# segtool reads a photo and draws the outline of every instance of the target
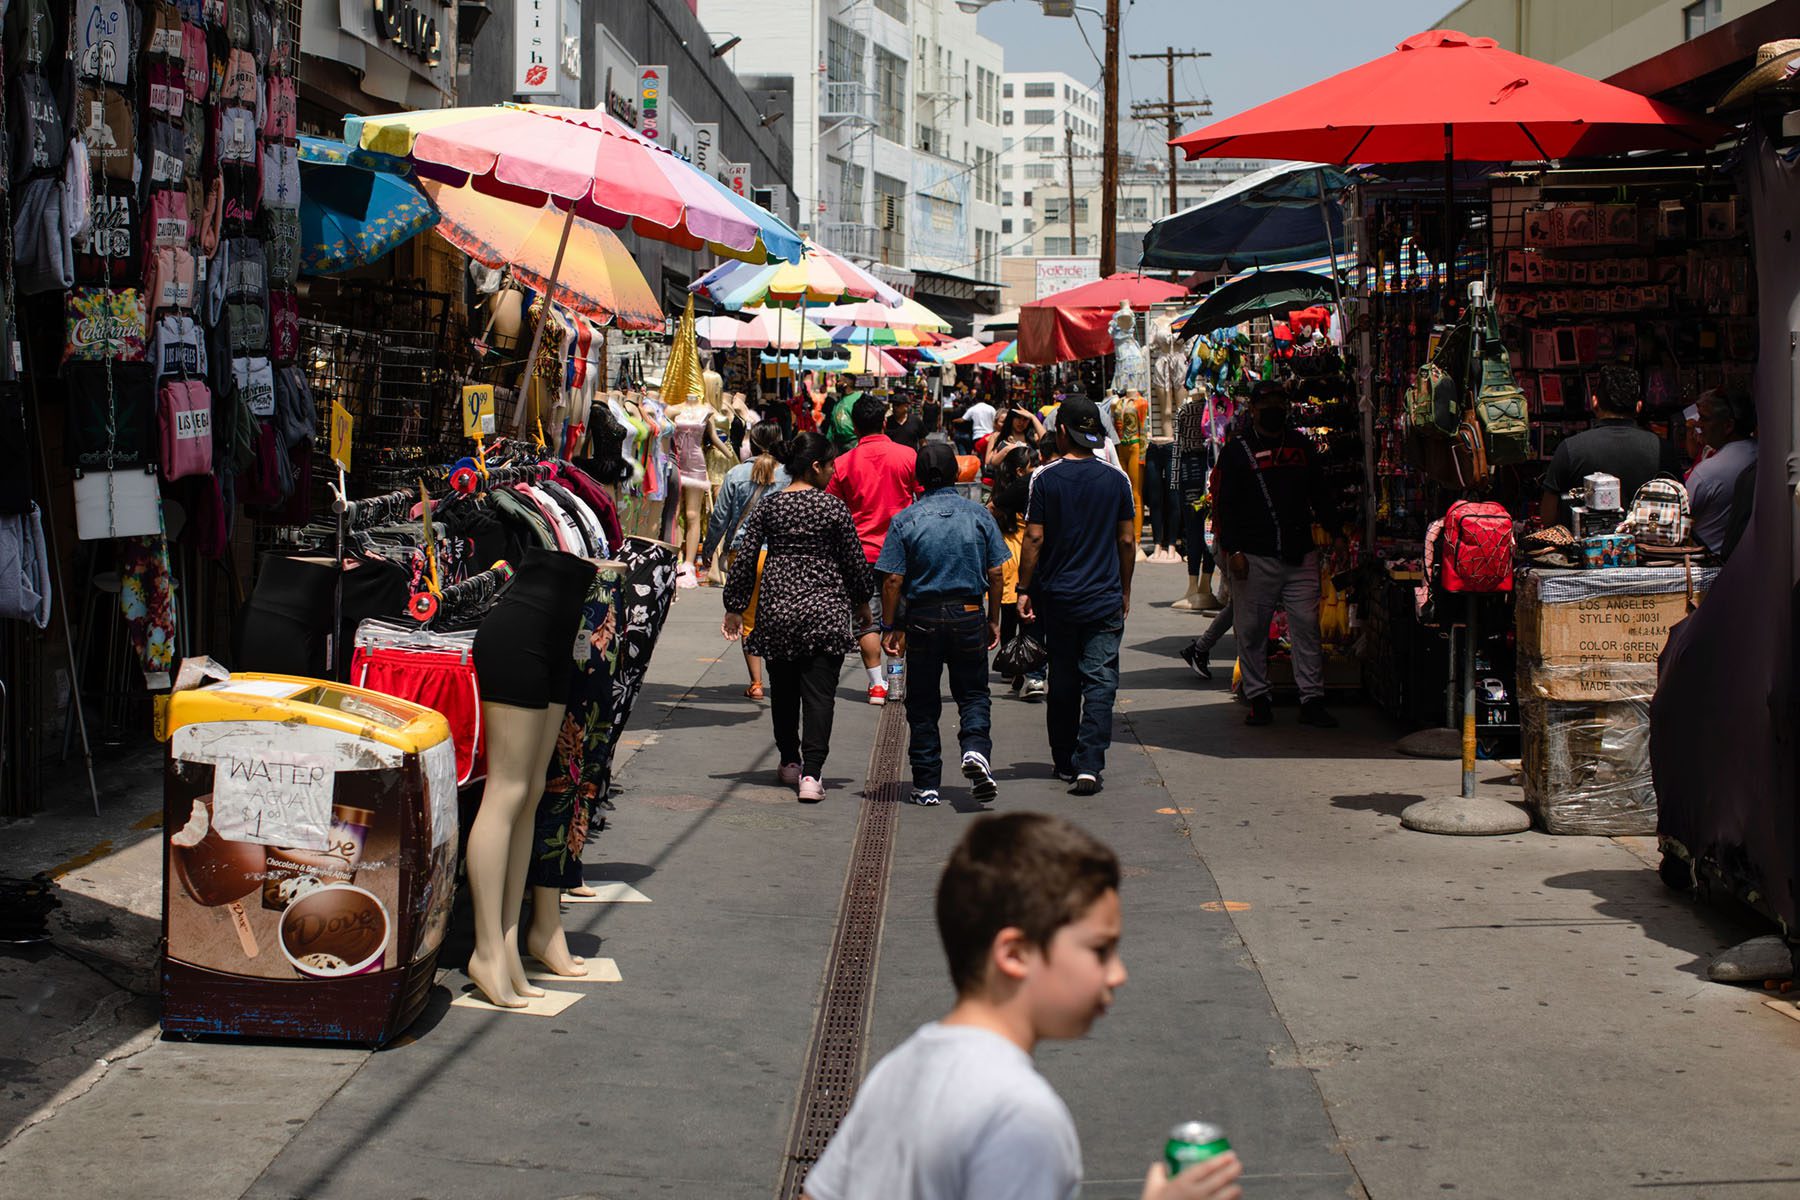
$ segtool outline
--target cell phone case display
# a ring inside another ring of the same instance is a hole
[[[403,1030],[423,1007],[449,917],[457,868],[456,756],[442,715],[375,692],[295,677],[237,674],[222,683],[174,693],[169,705],[170,751],[165,779],[165,860],[161,1027],[172,1034],[299,1038],[379,1044]]]

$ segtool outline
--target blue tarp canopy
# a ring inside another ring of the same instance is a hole
[[[1353,180],[1335,167],[1283,162],[1239,179],[1198,205],[1155,222],[1144,236],[1141,267],[1220,272],[1285,263],[1329,255],[1334,247],[1341,256],[1349,254],[1340,196]],[[1320,210],[1321,186],[1325,196],[1325,213]],[[1331,241],[1325,235],[1327,216],[1331,226]]]

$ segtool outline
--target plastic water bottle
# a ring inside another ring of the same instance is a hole
[[[904,665],[902,660],[891,659],[886,662],[884,674],[888,700],[900,700],[904,698]]]

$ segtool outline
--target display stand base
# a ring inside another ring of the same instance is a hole
[[[1420,801],[1409,806],[1400,814],[1403,827],[1420,832],[1457,836],[1486,836],[1519,833],[1530,829],[1530,817],[1523,808],[1495,797],[1464,797],[1459,794]]]
[[[566,975],[555,972],[533,960],[526,970],[527,981],[557,983],[611,983],[622,982],[622,976],[615,961],[610,958],[588,958],[583,965],[583,973],[575,975]]]
[[[1412,757],[1453,761],[1462,757],[1462,735],[1459,729],[1444,727],[1418,730],[1399,739],[1394,746],[1398,753]]]
[[[450,1002],[452,1007],[468,1008],[490,1013],[542,1017],[552,1017],[558,1015],[582,998],[582,993],[546,990],[542,996],[529,998],[525,1006],[516,1008],[496,1006],[485,999],[473,984],[469,984],[466,991]]]
[[[1759,984],[1769,980],[1787,980],[1796,977],[1795,951],[1779,935],[1763,935],[1746,940],[1720,953],[1708,967],[1708,977],[1712,982]]]
[[[651,903],[650,898],[627,883],[616,881],[602,881],[586,885],[592,890],[592,894],[582,895],[566,892],[560,897],[562,904],[630,903]]]

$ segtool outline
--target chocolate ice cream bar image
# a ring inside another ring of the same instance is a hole
[[[255,958],[261,952],[240,900],[261,887],[266,874],[266,848],[259,844],[224,839],[211,825],[211,795],[195,799],[188,822],[170,837],[176,874],[184,889],[196,903],[209,908],[226,907],[246,956]]]

